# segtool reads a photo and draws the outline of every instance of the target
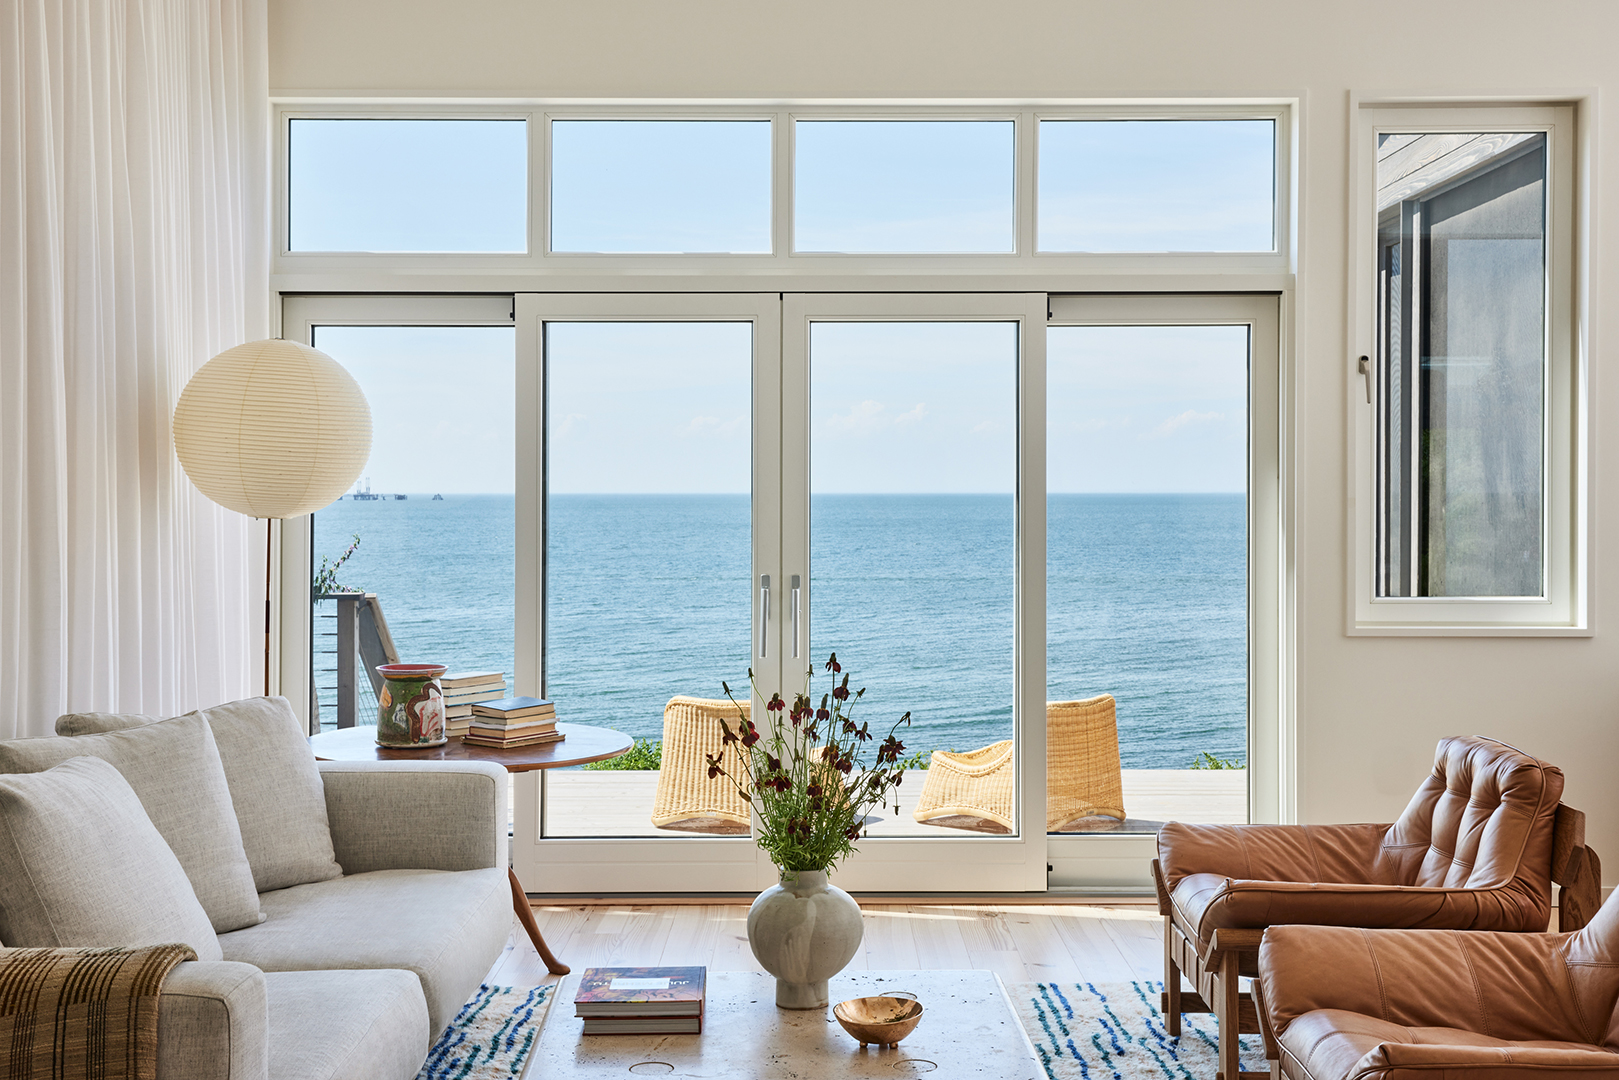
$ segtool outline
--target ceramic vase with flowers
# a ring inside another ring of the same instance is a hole
[[[707,758],[709,782],[733,782],[758,815],[757,840],[779,871],[779,882],[759,895],[751,907],[747,922],[749,944],[758,962],[777,979],[777,1006],[790,1009],[824,1008],[829,1002],[828,980],[844,968],[858,951],[864,932],[858,903],[827,880],[832,869],[852,852],[863,833],[867,812],[887,803],[902,779],[900,730],[911,722],[907,711],[878,743],[866,723],[856,724],[852,714],[866,689],[849,690],[849,680],[834,652],[824,667],[835,683],[815,707],[808,692],[815,672],[806,672],[805,688],[789,706],[777,692],[766,703],[764,731],[745,718],[734,729],[722,719],[724,748]],[[729,686],[722,683],[726,696],[736,703]],[[763,698],[749,671],[754,693]]]

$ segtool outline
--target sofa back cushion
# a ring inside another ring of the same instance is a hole
[[[219,747],[253,879],[260,892],[342,877],[332,844],[323,785],[307,738],[288,701],[280,696],[250,698],[203,710]]]
[[[201,714],[193,714],[108,733],[75,737],[50,737],[0,742],[0,773],[32,773],[47,770],[69,759],[88,756],[107,761],[126,779],[150,820],[178,860],[217,934],[257,924],[262,920],[257,893],[220,756],[210,726]]]
[[[64,714],[58,717],[54,726],[55,735],[69,737],[86,734],[96,734],[136,727],[156,722],[159,717],[143,714],[122,714],[98,712]]]
[[[1379,852],[1376,879],[1385,883],[1430,887],[1487,889],[1514,886],[1528,896],[1542,897],[1549,912],[1552,839],[1556,810],[1565,784],[1561,770],[1503,743],[1480,737],[1444,737],[1437,746],[1434,767],[1397,822],[1389,828]]]
[[[288,701],[282,697],[257,697],[202,710],[217,744],[256,889],[261,892],[341,877],[331,840],[323,786],[304,732]],[[101,731],[113,731],[153,723],[151,718],[135,714],[77,713],[60,716],[55,724],[58,735],[79,735]]]
[[[114,766],[99,758],[75,757],[39,773],[0,775],[0,940],[10,947],[139,946],[179,942],[191,946],[200,960],[221,960],[222,952],[209,920],[176,856],[147,815],[133,788]]]

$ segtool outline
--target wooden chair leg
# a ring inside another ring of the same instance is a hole
[[[1164,977],[1165,995],[1164,1021],[1167,1034],[1171,1037],[1178,1037],[1181,1033],[1182,1008],[1181,971],[1175,960],[1174,937],[1175,932],[1170,918],[1165,916],[1163,933],[1165,957],[1165,973]]]
[[[1218,1028],[1218,1080],[1241,1080],[1240,1061],[1240,1033],[1239,1010],[1240,1006],[1239,957],[1235,951],[1228,951],[1221,955],[1215,988],[1215,1006]]]

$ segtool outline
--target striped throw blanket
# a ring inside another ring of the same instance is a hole
[[[0,1075],[10,1080],[156,1080],[158,997],[164,980],[179,962],[197,959],[189,945],[170,944],[138,948],[24,948],[0,950]]]

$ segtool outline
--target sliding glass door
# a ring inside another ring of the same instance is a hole
[[[518,296],[519,408],[534,419],[518,432],[518,691],[552,699],[560,719],[616,729],[637,739],[629,755],[595,766],[518,776],[512,860],[520,876],[551,891],[750,891],[770,875],[751,839],[747,809],[723,779],[710,781],[701,763],[728,685],[747,703],[749,663],[759,670],[761,688],[779,684],[779,673],[750,658],[753,643],[769,630],[750,582],[771,571],[779,541],[779,299],[774,296]]]
[[[1139,886],[1161,820],[1275,820],[1281,814],[1278,637],[1282,608],[1277,302],[1275,298],[872,294],[518,295],[515,306],[512,688],[554,700],[560,718],[625,731],[638,745],[610,768],[577,768],[516,777],[512,857],[520,877],[552,893],[751,892],[774,878],[752,838],[749,808],[698,765],[724,709],[765,710],[747,688],[750,669],[762,694],[830,691],[832,652],[862,697],[859,718],[881,737],[907,712],[898,803],[874,811],[838,883],[865,892],[1039,892],[1051,886]]]
[[[813,675],[812,697],[831,687],[824,665],[832,652],[866,691],[861,707],[874,732],[884,734],[906,712],[904,774],[897,802],[870,818],[860,850],[838,873],[843,887],[873,890],[1043,890],[1046,881],[1044,830],[1026,826],[1044,819],[1042,788],[1023,779],[1043,772],[1044,698],[1041,634],[1029,617],[1042,608],[1044,506],[1019,494],[1043,489],[1044,465],[1040,394],[1043,387],[1045,296],[789,295],[784,299],[783,390],[783,574],[803,582],[801,652],[792,673]],[[963,801],[962,777],[939,767],[936,750],[964,759],[978,787]]]

